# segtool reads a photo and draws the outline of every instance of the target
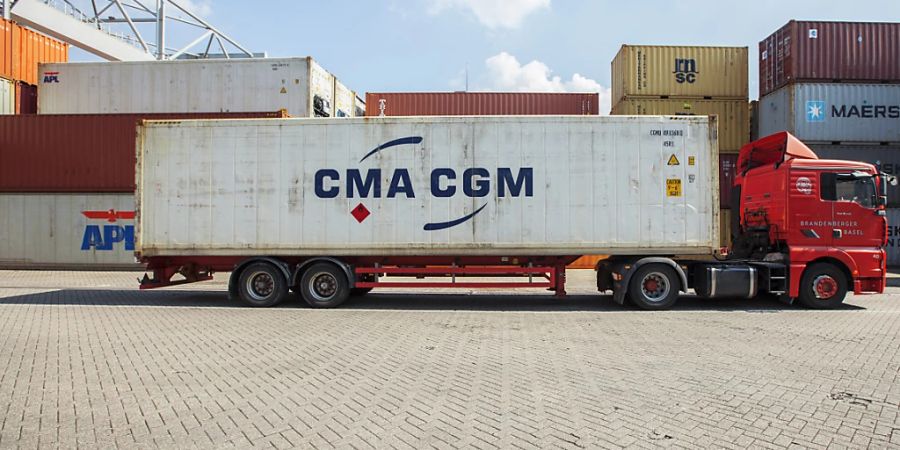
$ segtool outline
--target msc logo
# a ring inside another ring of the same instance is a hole
[[[42,80],[43,80],[43,83],[59,83],[59,79],[58,78],[59,72],[44,72]]]
[[[825,114],[826,106],[824,101],[815,100],[813,101],[806,101],[806,118],[807,122],[825,122]]]
[[[697,69],[697,64],[695,59],[685,59],[677,58],[675,61],[675,67],[673,73],[675,76],[676,83],[694,83],[699,73]]]
[[[439,167],[432,170],[429,177],[430,183],[428,191],[433,198],[449,198],[461,194],[470,198],[486,198],[495,188],[498,197],[533,197],[533,167],[523,167],[516,170],[508,167],[497,167],[492,170],[484,167],[471,167],[460,170],[448,167]],[[314,190],[316,197],[324,199],[338,198],[343,192],[346,198],[416,198],[416,190],[408,169],[404,168],[396,168],[386,175],[381,168],[363,169],[346,169],[342,172],[335,169],[326,168],[316,171],[314,178]],[[471,213],[450,221],[424,224],[423,229],[427,231],[446,229],[460,224],[470,219],[483,210],[489,204],[486,202]],[[369,157],[387,148],[404,145],[414,145],[422,142],[423,138],[419,136],[410,136],[389,141],[368,152],[359,162],[363,163]],[[351,215],[361,224],[371,213],[361,202],[351,211]]]
[[[107,251],[114,250],[115,244],[124,241],[124,250],[129,251],[134,251],[134,225],[118,225],[117,220],[132,220],[136,217],[134,211],[118,211],[111,209],[104,211],[82,211],[82,215],[90,220],[103,220],[109,223],[105,225],[88,224],[85,228],[81,250],[86,251],[90,250]]]

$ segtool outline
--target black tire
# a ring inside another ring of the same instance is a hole
[[[351,288],[351,296],[363,296],[369,293],[374,288]]]
[[[277,304],[285,300],[289,294],[288,283],[280,269],[269,263],[259,262],[250,264],[241,271],[237,287],[238,298],[246,305],[256,307],[269,307]]]
[[[805,270],[801,278],[799,300],[801,304],[809,308],[818,309],[832,309],[841,305],[846,297],[848,286],[848,282],[844,273],[835,265],[828,263],[818,263],[812,265]]]
[[[303,272],[300,283],[297,288],[303,298],[310,306],[320,308],[331,308],[339,306],[349,298],[351,290],[345,273],[336,265],[328,263],[318,263],[312,265]]]
[[[668,265],[656,263],[652,263],[643,266],[636,270],[630,280],[627,293],[630,300],[638,307],[645,310],[661,310],[670,308],[678,298],[681,281],[675,270]]]

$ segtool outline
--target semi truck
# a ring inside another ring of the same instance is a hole
[[[870,163],[821,159],[789,133],[777,133],[742,147],[732,196],[732,248],[720,249],[717,126],[715,116],[470,116],[466,117],[374,117],[346,119],[187,120],[145,121],[137,129],[135,254],[148,270],[140,284],[142,290],[208,280],[217,272],[230,272],[228,294],[250,306],[273,306],[295,292],[312,307],[334,307],[377,288],[545,288],[558,296],[565,296],[565,266],[586,253],[611,255],[596,266],[597,290],[611,293],[616,302],[650,310],[670,308],[682,293],[704,298],[773,296],[813,308],[835,308],[851,289],[854,294],[883,292],[886,281],[886,184],[891,180]]]

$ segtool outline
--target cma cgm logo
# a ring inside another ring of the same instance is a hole
[[[673,72],[677,83],[694,83],[696,80],[699,73],[697,69],[697,64],[695,59],[675,58],[675,66]]]
[[[82,215],[90,221],[107,222],[102,225],[98,223],[89,223],[85,228],[81,250],[86,251],[90,250],[111,251],[115,249],[117,243],[122,243],[126,251],[134,250],[134,224],[119,225],[118,220],[135,220],[135,211],[118,211],[110,208],[110,210],[82,211]]]
[[[58,80],[59,72],[44,72],[43,77],[43,83],[59,83],[59,78]]]
[[[834,118],[884,119],[896,119],[900,118],[900,105],[870,104],[853,105],[853,104],[832,105],[828,108],[825,101],[818,100],[806,101],[806,118],[807,122],[824,122],[827,114]]]
[[[513,197],[533,197],[533,167],[524,167],[515,169],[508,167],[498,167],[492,170],[484,167],[474,167],[463,169],[440,167],[432,170],[429,175],[430,185],[427,192],[434,198],[451,198],[459,195],[475,199],[487,197],[495,188],[498,198]],[[314,179],[315,194],[318,198],[329,199],[338,197],[367,199],[376,198],[401,198],[412,199],[422,194],[421,187],[414,186],[409,170],[405,168],[396,168],[386,174],[381,168],[339,170],[326,168],[316,171]],[[489,203],[485,202],[471,213],[445,222],[430,222],[424,224],[423,229],[427,231],[443,230],[464,223],[482,211]],[[386,149],[399,146],[420,144],[424,138],[418,136],[409,136],[387,142],[370,151],[360,159],[360,165],[370,157]],[[361,224],[372,213],[362,202],[349,212]]]

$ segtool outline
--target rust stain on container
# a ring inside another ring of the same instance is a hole
[[[900,83],[900,23],[791,21],[759,43],[759,83],[760,97],[796,81],[817,81],[836,82],[859,81]]]
[[[748,47],[673,46],[663,46],[649,45],[645,46],[623,45],[612,62],[612,102],[616,103],[624,98],[635,96],[654,97],[672,97],[708,99],[746,99],[748,95]]]
[[[678,99],[632,98],[627,98],[613,106],[612,115],[718,115],[718,140],[720,152],[738,152],[742,146],[749,141],[749,108],[747,100],[712,100]]]
[[[45,115],[14,115],[0,116],[0,192],[10,193],[51,192],[133,192],[135,187],[136,127],[140,120],[227,118],[276,118],[287,117],[284,111],[263,113],[201,113],[123,114]]]
[[[365,106],[367,116],[446,116],[469,115],[599,115],[599,93],[510,93],[488,92],[396,92],[394,93],[366,93]]]
[[[15,23],[4,19],[0,19],[0,76],[10,79],[23,81],[34,86],[40,81],[38,71],[38,63],[51,62],[68,62],[68,44],[23,27]]]

